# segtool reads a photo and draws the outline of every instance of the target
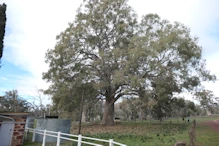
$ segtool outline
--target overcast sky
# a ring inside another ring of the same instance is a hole
[[[4,49],[2,61],[2,67],[0,70],[0,95],[4,95],[5,91],[16,89],[19,93],[19,95],[25,97],[25,98],[35,96],[37,95],[36,89],[46,89],[48,85],[45,81],[42,80],[42,72],[47,71],[48,67],[45,63],[45,52],[50,48],[54,48],[56,42],[55,37],[68,26],[68,22],[73,22],[77,9],[83,0],[0,0],[0,4],[5,3],[7,4],[7,13],[6,32],[4,42]],[[207,69],[219,77],[219,15],[218,11],[219,5],[219,0],[130,0],[129,3],[137,13],[140,19],[142,15],[150,13],[156,13],[161,16],[161,18],[166,19],[172,22],[177,21],[182,23],[191,29],[191,35],[199,37],[199,43],[203,48],[203,56],[207,61]],[[214,91],[214,94],[219,97],[219,82],[214,83],[204,83],[207,89]],[[44,98],[45,102],[48,100]]]

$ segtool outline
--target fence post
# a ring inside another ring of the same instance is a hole
[[[79,136],[78,134],[78,145],[76,146],[81,146],[82,137],[81,133]]]
[[[109,139],[109,146],[114,146],[113,139]]]
[[[57,146],[60,146],[60,138],[61,132],[59,130],[57,138]]]
[[[45,146],[46,138],[46,130],[44,130],[43,141],[43,142],[42,146]]]
[[[33,130],[32,142],[35,142],[35,139],[36,129]]]

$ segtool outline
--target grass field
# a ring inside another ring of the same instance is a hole
[[[117,124],[113,126],[104,126],[97,124],[89,124],[83,125],[82,130],[82,135],[96,138],[105,139],[113,139],[118,142],[125,144],[129,146],[172,146],[178,141],[186,141],[187,145],[189,144],[189,137],[188,132],[191,127],[191,123],[183,122],[180,118],[178,121],[175,119],[168,119],[161,123],[158,121],[152,121],[152,124],[148,121],[126,122],[122,122]],[[196,134],[196,140],[197,138],[196,146],[219,146],[219,133],[215,132],[212,128],[206,125],[202,124],[202,122],[211,121],[219,117],[203,117],[201,118],[195,118],[197,123]],[[38,146],[38,143],[27,143],[27,142],[23,145],[27,146],[34,145]],[[63,145],[69,146],[73,146],[77,144],[65,143]],[[78,131],[77,126],[73,130],[74,135]],[[190,118],[190,121],[192,121],[194,118]],[[47,144],[50,145],[52,146],[52,144]],[[82,145],[85,146],[87,145]]]

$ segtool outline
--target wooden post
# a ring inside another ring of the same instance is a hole
[[[84,92],[84,91],[83,89],[81,103],[80,110],[80,114],[79,125],[79,129],[78,134],[81,134],[81,126],[82,118],[83,106]]]
[[[195,119],[192,123],[192,126],[190,130],[189,131],[189,137],[191,146],[195,146],[196,136],[196,123]]]

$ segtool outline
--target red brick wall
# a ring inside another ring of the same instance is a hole
[[[25,128],[26,116],[20,117],[22,116],[15,116],[11,118],[14,118],[15,122],[21,122],[23,123],[19,123],[15,124],[14,129],[12,140],[11,146],[22,146],[22,142]]]

